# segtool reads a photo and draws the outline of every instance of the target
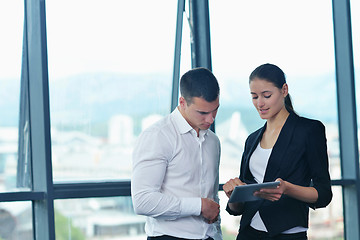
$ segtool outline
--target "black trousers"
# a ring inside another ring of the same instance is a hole
[[[237,236],[236,240],[307,240],[307,236],[306,232],[302,232],[290,234],[280,234],[271,237],[267,232],[261,231],[255,229],[250,226],[247,227],[247,228],[240,232]]]
[[[147,240],[202,240],[200,239],[188,239],[175,237],[166,235],[162,235],[162,236],[153,237],[149,237],[148,235]],[[214,239],[210,237],[205,240],[214,240]]]

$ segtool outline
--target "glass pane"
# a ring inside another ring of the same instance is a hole
[[[0,121],[0,192],[9,191],[16,191],[17,186],[18,152],[18,138],[19,110],[20,88],[21,68],[24,12],[23,1],[15,0],[17,1],[0,1],[0,30],[1,34],[0,43],[0,112],[1,116]]]
[[[130,1],[107,0],[103,1],[73,0],[57,1],[49,0],[46,5],[47,9],[47,23],[50,99],[52,131],[52,152],[54,180],[119,179],[129,179],[131,174],[131,154],[135,139],[143,129],[170,111],[176,23],[177,1],[162,0],[152,1],[140,0]]]
[[[333,193],[333,197],[332,201],[326,208],[322,208],[314,210],[310,210],[310,224],[309,222],[310,227],[308,233],[309,239],[316,239],[320,240],[325,239],[333,240],[344,239],[343,207],[342,209],[343,202],[342,193],[342,187],[338,186],[332,186]]]
[[[322,121],[326,128],[331,178],[336,179],[341,177],[340,170],[337,111],[332,13],[331,1],[324,0],[316,1],[289,1],[285,0],[275,1],[264,0],[248,1],[228,0],[225,5],[222,1],[210,1],[210,13],[213,71],[220,83],[220,107],[216,122],[216,133],[220,137],[222,146],[222,154],[220,170],[220,180],[223,184],[231,177],[235,177],[239,175],[240,162],[246,137],[265,123],[259,116],[252,103],[248,83],[248,78],[251,72],[258,66],[265,63],[272,63],[278,65],[285,73],[295,111],[300,115]],[[223,217],[224,228],[232,229],[239,224],[234,224],[234,218]],[[335,206],[342,210],[341,205]]]
[[[33,240],[32,209],[31,202],[2,202],[0,205],[0,238],[5,240],[9,239]]]
[[[80,240],[103,239],[101,240],[120,239],[129,240],[146,239],[146,235],[144,231],[145,217],[136,215],[133,211],[131,197],[117,197],[115,198],[100,198],[82,199],[60,200],[55,201],[55,223],[56,239]]]

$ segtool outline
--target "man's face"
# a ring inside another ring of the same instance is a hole
[[[188,102],[182,97],[180,97],[180,111],[183,116],[190,126],[199,133],[199,130],[205,130],[209,128],[214,121],[219,107],[219,98],[211,102],[208,102],[204,99],[200,97],[193,97],[192,102],[188,104]]]

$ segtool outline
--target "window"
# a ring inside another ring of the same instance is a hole
[[[55,181],[68,180],[131,179],[131,155],[134,142],[143,129],[170,111],[177,5],[176,1],[142,1],[83,1],[47,1],[47,29],[48,41],[50,98],[51,108],[53,177]],[[168,10],[159,12],[159,8]]]
[[[31,202],[25,201],[20,202],[4,202],[0,203],[0,239],[13,239],[32,240],[33,238],[32,215],[32,211]]]
[[[71,237],[72,240],[85,239],[112,239],[116,238],[121,239],[135,239],[146,238],[146,235],[144,231],[145,217],[134,214],[133,210],[131,197],[117,197],[113,198],[98,198],[76,199],[57,200],[55,203],[55,215],[56,237],[60,239]]]
[[[144,239],[144,217],[133,214],[130,194],[131,156],[134,142],[144,128],[169,112],[171,108],[177,0],[131,1],[106,0],[46,1],[36,1],[13,1],[0,2],[0,81],[0,239],[49,239],[65,237],[72,240],[105,238]],[[255,67],[266,62],[276,63],[285,71],[295,109],[300,115],[321,120],[326,126],[332,179],[341,179],[339,148],[339,126],[337,117],[331,1],[270,1],[266,0],[248,1],[229,0],[225,3],[209,0],[213,72],[220,82],[221,104],[216,121],[216,132],[222,143],[221,183],[238,174],[243,145],[247,135],[264,124],[253,108],[249,94],[248,76]],[[316,239],[323,237],[334,239],[344,238],[344,219],[348,239],[359,233],[349,231],[352,225],[345,221],[358,219],[357,212],[350,207],[357,199],[351,188],[358,179],[342,179],[333,186],[334,199],[327,208],[310,211],[310,223],[309,238]],[[192,30],[186,19],[190,14],[186,0],[182,32],[180,75],[190,69]],[[359,73],[358,60],[358,3],[351,1],[355,72],[356,80]],[[222,223],[224,238],[233,238],[237,233],[240,217],[233,217],[222,211]],[[47,84],[49,79],[50,111],[51,120],[49,123],[47,108]],[[31,122],[32,137],[36,136],[37,141],[30,143],[29,113],[36,121]],[[222,210],[227,200],[224,193],[219,192]],[[24,28],[24,9],[27,14],[27,28]],[[34,69],[30,77],[24,76],[29,69]],[[51,141],[47,131],[51,121]],[[55,217],[55,230],[51,223]],[[31,40],[28,46],[26,36]],[[355,110],[346,108],[346,112]],[[344,201],[344,210],[340,207]]]
[[[18,139],[19,131],[18,126],[19,122],[20,96],[20,89],[22,50],[24,15],[23,1],[14,1],[8,2],[0,1],[0,30],[2,34],[0,42],[0,82],[1,86],[0,91],[0,111],[1,115],[0,122],[0,192],[15,191],[28,186],[20,180],[23,172],[19,170],[18,161]]]

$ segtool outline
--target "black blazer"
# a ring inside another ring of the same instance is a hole
[[[277,201],[273,202],[266,200],[253,201],[244,203],[244,210],[242,214],[239,231],[241,231],[250,224],[251,220],[256,212],[259,211],[261,217],[270,235],[272,236],[297,226],[308,227],[308,221],[309,207],[316,208],[326,207],[332,199],[331,182],[328,169],[328,160],[325,130],[324,125],[319,121],[300,117],[294,113],[290,113],[272,150],[265,173],[264,182],[269,182],[280,178],[294,184],[302,186],[313,186],[318,192],[318,201],[312,204],[306,203],[284,195]],[[240,180],[246,183],[254,183],[256,182],[249,168],[249,161],[251,156],[261,139],[266,127],[266,123],[263,127],[249,135],[245,143],[245,147],[241,161],[240,174]],[[238,213],[231,211],[227,206],[227,211],[233,215],[239,215]]]

